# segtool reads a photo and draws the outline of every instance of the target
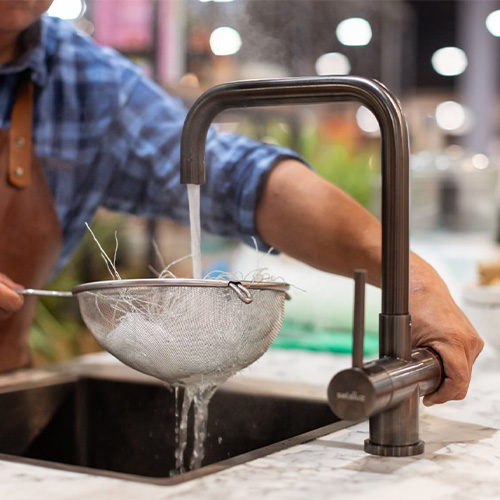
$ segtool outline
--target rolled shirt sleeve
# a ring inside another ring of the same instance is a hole
[[[186,186],[180,184],[180,144],[186,110],[181,101],[168,94],[143,74],[142,70],[112,49],[99,46],[90,38],[60,19],[42,15],[40,38],[24,60],[5,75],[0,90],[0,102],[8,110],[12,101],[16,78],[28,69],[36,86],[33,135],[36,152],[41,161],[54,201],[63,232],[64,243],[58,269],[66,263],[86,232],[85,222],[90,222],[99,206],[146,217],[167,217],[187,226],[189,218]],[[280,158],[299,158],[296,153],[281,147],[263,144],[246,137],[219,133],[212,127],[207,136],[206,150],[207,182],[201,188],[201,220],[203,229],[214,234],[239,238],[247,242],[258,236],[254,222],[255,208],[269,172]],[[8,116],[0,114],[0,126],[8,127]],[[258,247],[267,249],[261,241]]]
[[[124,86],[118,113],[110,126],[109,137],[106,141],[109,151],[108,165],[114,165],[108,180],[102,204],[107,208],[149,217],[168,217],[186,226],[189,221],[188,203],[186,186],[180,183],[180,142],[186,110],[180,101],[167,94],[152,82],[129,69],[123,73]],[[260,249],[264,250],[269,247],[259,239],[255,226],[255,208],[269,172],[279,160],[287,158],[301,159],[295,152],[283,147],[265,144],[243,136],[218,132],[213,126],[207,134],[206,149],[206,183],[201,188],[201,224],[205,231],[221,236],[236,237],[252,245],[252,238],[256,238]]]

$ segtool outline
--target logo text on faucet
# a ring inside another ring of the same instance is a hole
[[[363,394],[358,394],[358,392],[354,390],[355,391],[347,392],[337,392],[336,395],[337,399],[342,400],[359,402],[361,403],[365,402],[366,396]]]

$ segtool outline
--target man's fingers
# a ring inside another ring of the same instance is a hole
[[[23,296],[15,292],[8,286],[0,282],[0,318],[4,318],[8,317],[12,313],[18,311],[22,306],[24,302]]]
[[[424,397],[423,401],[424,405],[429,406],[436,404],[444,403],[450,400],[460,400],[465,398],[468,390],[472,369],[472,365],[468,358],[467,353],[461,348],[457,348],[451,349],[450,346],[442,345],[434,347],[443,359],[445,378],[439,389],[434,393]]]
[[[20,288],[24,288],[23,286],[15,282],[6,275],[2,273],[0,273],[0,285],[2,284],[9,288],[13,289]]]
[[[431,406],[435,404],[441,404],[451,400],[460,400],[464,399],[467,393],[468,385],[466,386],[457,387],[456,383],[451,379],[445,378],[439,390],[423,398],[423,404],[426,406]]]

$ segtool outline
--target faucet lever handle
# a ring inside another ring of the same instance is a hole
[[[367,272],[363,269],[357,269],[354,273],[354,300],[353,323],[353,338],[352,361],[352,368],[363,368],[364,344],[365,304],[365,289]]]

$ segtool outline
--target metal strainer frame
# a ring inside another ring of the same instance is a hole
[[[78,297],[82,318],[98,343],[107,351],[124,363],[139,371],[156,377],[170,384],[185,384],[206,379],[223,380],[255,361],[267,350],[278,333],[284,317],[284,300],[288,298],[289,284],[282,282],[270,282],[186,279],[153,279],[116,280],[85,283],[74,287],[72,293]],[[211,317],[200,315],[190,318],[191,310],[198,310],[201,305],[201,311],[208,306],[218,313]],[[153,308],[149,310],[149,300],[144,300],[143,294],[168,298],[166,303],[151,302]],[[142,308],[145,303],[147,308],[136,312],[134,302]],[[185,331],[202,333],[191,336],[185,336]],[[234,317],[236,322],[228,323],[228,317]],[[180,302],[175,299],[176,295],[184,297]],[[143,316],[138,324],[136,313]],[[107,304],[111,304],[111,316]],[[241,301],[241,306],[234,307]],[[233,292],[234,298],[229,300]],[[169,302],[173,296],[174,302]]]
[[[84,283],[76,286],[72,290],[72,294],[75,295],[82,292],[91,291],[98,291],[118,288],[180,286],[181,287],[229,287],[236,293],[243,302],[250,303],[252,300],[249,290],[255,289],[282,292],[286,294],[286,298],[288,298],[289,283],[280,282],[235,281],[207,279],[188,279],[170,278],[164,279],[152,278],[150,279],[135,279],[113,280]]]

